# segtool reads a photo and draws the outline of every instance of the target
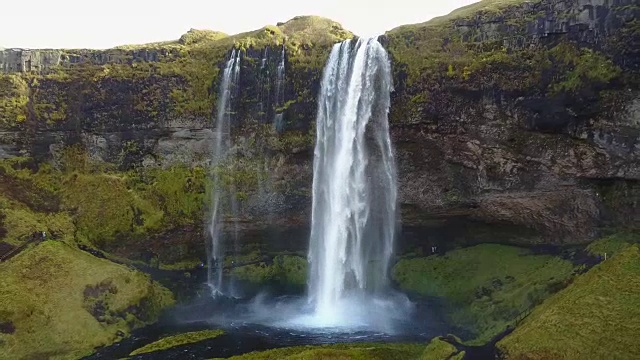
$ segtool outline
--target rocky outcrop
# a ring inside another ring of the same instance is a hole
[[[526,240],[559,243],[589,240],[601,225],[637,226],[639,217],[611,215],[625,212],[628,206],[637,206],[639,199],[640,129],[636,107],[639,100],[637,50],[627,46],[639,41],[637,18],[640,9],[633,1],[550,1],[521,2],[501,9],[492,1],[484,1],[422,25],[402,27],[387,34],[386,41],[394,59],[396,90],[391,115],[402,177],[401,196],[410,213],[419,209],[421,219],[459,217],[496,225],[516,225],[538,234]],[[626,203],[617,203],[612,193],[604,194],[614,180],[625,184]],[[617,219],[604,222],[605,212]]]
[[[135,62],[156,62],[162,59],[177,57],[178,53],[176,49],[157,48],[125,49],[113,49],[102,51],[84,49],[72,51],[68,50],[46,49],[28,49],[14,48],[12,49],[0,49],[0,70],[4,73],[31,73],[40,74],[49,73],[56,70],[60,66],[67,67],[78,64],[87,64],[102,65],[111,63],[114,64],[132,64]]]

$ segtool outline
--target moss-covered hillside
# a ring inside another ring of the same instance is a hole
[[[484,244],[467,248],[457,249],[442,255],[401,259],[393,269],[393,279],[403,291],[415,296],[442,299],[445,306],[444,310],[450,323],[457,327],[459,336],[469,344],[483,345],[515,323],[522,314],[535,307],[551,294],[566,286],[575,268],[571,262],[555,256],[536,254],[528,250],[514,247],[491,244]]]
[[[507,359],[572,359],[583,358],[632,359],[640,357],[640,345],[637,340],[640,324],[637,320],[640,316],[640,247],[633,245],[597,266],[584,275],[579,277],[566,289],[547,300],[534,311],[514,332],[498,343],[498,348]]]
[[[91,353],[95,347],[107,345],[124,337],[133,329],[155,321],[164,308],[173,304],[173,296],[170,292],[141,273],[96,257],[60,241],[46,241],[21,253],[7,262],[0,263],[0,342],[0,358],[7,359],[43,358],[54,359],[74,359]]]

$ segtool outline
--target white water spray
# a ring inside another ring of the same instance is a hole
[[[212,156],[212,164],[214,168],[211,217],[209,224],[209,235],[210,243],[208,249],[207,263],[208,267],[208,284],[214,296],[226,293],[228,289],[223,282],[224,252],[223,230],[225,206],[230,205],[234,214],[237,210],[237,203],[233,189],[225,191],[220,174],[220,165],[227,159],[232,146],[231,139],[232,102],[235,98],[240,72],[241,53],[234,49],[225,67],[219,91],[218,110],[215,126],[216,136]]]
[[[339,326],[349,321],[359,304],[374,303],[377,295],[388,289],[388,274],[395,233],[397,193],[396,170],[389,133],[388,116],[392,80],[388,55],[376,39],[360,39],[356,41],[348,40],[334,46],[324,70],[317,117],[317,134],[314,165],[312,225],[308,258],[310,262],[309,300],[315,309],[314,320],[322,326]]]

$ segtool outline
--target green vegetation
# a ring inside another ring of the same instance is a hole
[[[203,330],[205,331],[190,332],[167,337],[149,344],[132,352],[130,356],[165,350],[178,346],[195,343],[220,336],[224,333],[222,330]]]
[[[72,174],[65,183],[64,202],[68,208],[76,213],[77,225],[78,229],[85,237],[98,245],[102,245],[122,234],[133,236],[147,233],[151,230],[158,229],[163,213],[127,189],[124,178],[109,174]]]
[[[127,333],[132,329],[154,321],[162,309],[174,303],[170,292],[154,282],[146,275],[93,256],[61,242],[47,241],[22,253],[5,263],[0,264],[0,322],[11,322],[15,328],[15,332],[8,334],[0,333],[0,358],[7,359],[39,358],[62,359],[78,358],[90,354],[95,347],[109,344],[118,339],[118,330]]]
[[[573,268],[571,263],[552,256],[531,254],[528,250],[504,245],[485,244],[452,251],[443,256],[435,256],[400,260],[393,270],[393,278],[403,290],[425,296],[443,297],[447,302],[448,315],[453,323],[472,334],[466,340],[473,344],[483,344],[502,331],[516,319],[519,314],[540,303],[552,293],[565,285],[570,278]]]
[[[113,171],[111,165],[92,163],[81,148],[72,147],[64,150],[57,161],[58,171],[46,163],[36,164],[32,159],[22,158],[0,160],[0,215],[2,219],[0,241],[16,246],[27,240],[35,233],[46,231],[48,236],[72,244],[80,243],[110,251],[123,246],[129,249],[128,256],[137,256],[136,247],[143,251],[146,247],[135,243],[176,228],[201,224],[205,202],[206,175],[203,168],[178,166],[163,170],[159,169],[135,170],[124,172]],[[195,260],[181,256],[176,245],[171,253],[174,261]]]
[[[635,243],[640,243],[640,233],[636,231],[626,231],[617,233],[604,237],[593,242],[587,247],[587,251],[592,255],[597,256],[604,256],[606,253],[608,258],[626,249]]]
[[[13,74],[6,75],[4,74],[0,74],[0,126],[9,124],[19,123],[26,120],[29,89],[27,84],[21,76]]]
[[[640,330],[640,291],[640,246],[633,245],[593,268],[585,274],[580,276],[567,288],[548,299],[533,312],[514,332],[498,343],[498,347],[507,358],[522,359],[566,359],[581,358],[632,359],[640,357],[640,343],[637,338]]]
[[[550,55],[554,64],[558,64],[565,68],[564,75],[561,80],[550,85],[550,90],[552,93],[573,92],[594,84],[602,86],[620,75],[621,69],[610,60],[602,54],[597,53],[589,49],[581,49],[574,45],[570,45],[566,43],[562,43],[550,50]]]
[[[209,117],[216,100],[219,71],[228,51],[233,47],[244,51],[286,44],[291,73],[313,71],[319,73],[328,54],[327,48],[334,43],[354,36],[335,22],[320,17],[307,16],[296,18],[277,26],[270,25],[258,30],[231,36],[215,31],[192,29],[177,40],[150,44],[122,46],[100,52],[89,50],[63,50],[65,56],[88,59],[103,58],[102,53],[107,54],[112,61],[106,64],[89,61],[58,67],[46,74],[6,75],[0,75],[0,125],[14,125],[26,120],[28,101],[33,105],[33,113],[38,121],[50,124],[71,119],[76,108],[92,108],[92,113],[88,116],[95,121],[116,121],[123,116],[138,119],[154,120],[170,116],[185,116],[205,119]],[[125,86],[133,90],[126,92],[120,90]],[[33,96],[29,100],[30,89]]]
[[[504,10],[514,5],[522,4],[526,0],[482,0],[477,2],[457,9],[451,12],[450,14],[435,18],[425,23],[425,25],[433,26],[456,20],[467,19],[484,16],[494,16],[502,14]]]
[[[191,29],[180,37],[179,43],[183,45],[192,45],[200,43],[212,42],[229,36],[225,33],[209,30],[205,30]]]
[[[417,359],[421,356],[424,350],[424,345],[420,344],[399,344],[387,343],[383,344],[373,343],[363,343],[359,344],[345,344],[314,346],[303,346],[277,349],[260,352],[255,352],[229,358],[233,360],[274,360],[295,359],[299,360],[310,359],[331,359],[378,360]]]
[[[541,20],[548,16],[543,7],[520,6],[525,0],[484,0],[457,10],[448,15],[420,24],[401,26],[386,33],[389,52],[394,64],[394,77],[399,93],[391,112],[391,122],[404,122],[426,117],[423,110],[449,106],[440,102],[443,94],[462,91],[472,91],[481,92],[494,91],[514,99],[521,96],[534,97],[566,97],[576,113],[596,105],[615,110],[615,102],[597,98],[599,94],[613,88],[621,89],[620,83],[632,85],[637,77],[633,71],[623,71],[620,64],[613,61],[616,57],[613,52],[587,48],[580,44],[564,39],[557,41],[539,43],[531,40],[530,31]],[[612,45],[624,37],[627,41],[634,38],[632,26],[627,24],[611,38]],[[613,45],[617,48],[630,48],[626,45]]]
[[[459,351],[456,347],[440,338],[434,338],[427,346],[420,358],[422,360],[434,360],[453,359],[457,358],[453,356],[460,356],[460,360],[465,355],[464,351]]]
[[[285,286],[291,286],[302,287],[306,284],[307,272],[307,260],[298,256],[279,255],[274,258],[272,263],[268,264],[264,262],[257,264],[247,265],[232,269],[232,275],[241,280],[256,284],[275,284]]]

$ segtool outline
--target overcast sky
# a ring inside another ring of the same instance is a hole
[[[425,21],[476,1],[464,0],[435,1],[431,0],[240,0],[179,0],[175,1],[157,0],[109,0],[105,1],[77,0],[35,0],[25,1],[10,0],[3,2],[0,17],[0,47],[49,48],[107,48],[119,45],[144,43],[176,39],[191,28],[216,30],[231,34],[257,29],[269,24],[286,21],[297,15],[317,15],[327,17],[339,22],[348,29],[361,36],[375,36],[400,25]]]

